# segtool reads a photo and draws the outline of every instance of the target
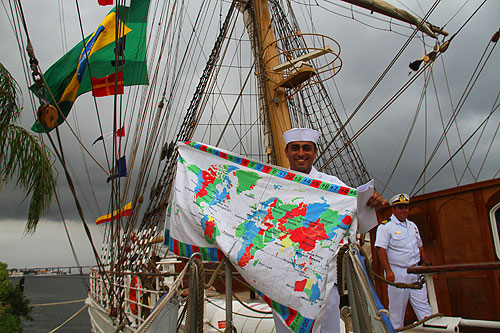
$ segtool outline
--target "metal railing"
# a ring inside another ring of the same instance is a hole
[[[175,279],[178,274],[175,271],[173,263],[178,261],[167,260],[158,262],[158,269],[159,273],[139,272],[134,272],[128,271],[120,272],[106,271],[101,274],[97,268],[92,268],[90,272],[90,287],[89,296],[111,315],[114,311],[123,313],[128,319],[130,328],[137,328],[142,324],[152,311],[162,296],[167,294]],[[104,274],[108,275],[106,279],[102,278]],[[115,310],[118,305],[120,311]]]

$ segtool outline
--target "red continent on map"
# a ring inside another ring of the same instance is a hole
[[[300,248],[306,251],[310,251],[314,249],[318,241],[323,240],[329,238],[325,231],[322,223],[315,222],[311,222],[308,227],[301,227],[294,230],[291,233],[290,239],[294,242],[298,243]]]
[[[278,199],[276,199],[278,198],[274,199],[272,203],[270,204],[268,209],[267,210],[267,214],[264,218],[264,221],[273,220],[273,216],[272,214],[275,207],[277,203]]]
[[[349,215],[347,215],[342,219],[342,223],[347,226],[351,224],[352,221],[352,217]]]
[[[307,282],[307,279],[303,279],[305,280],[297,281],[295,282],[294,291],[303,292]]]
[[[216,178],[216,173],[215,171],[211,166],[208,171],[202,171],[202,177],[204,181],[203,181],[201,189],[196,193],[196,197],[200,197],[201,198],[207,195],[206,187],[211,184],[213,184]]]
[[[215,239],[214,238],[214,232],[215,224],[213,220],[207,220],[205,224],[205,228],[204,233],[205,237],[211,240]]]
[[[252,248],[254,244],[250,244],[250,245],[246,247],[245,252],[240,259],[238,263],[239,266],[241,267],[245,267],[248,263],[254,257],[251,253],[251,248]]]
[[[284,224],[288,222],[288,219],[292,219],[299,216],[305,216],[307,212],[307,204],[301,202],[297,207],[286,213],[283,217],[278,220],[278,229],[281,231],[286,232],[287,230],[284,225]]]

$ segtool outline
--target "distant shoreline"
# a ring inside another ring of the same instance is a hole
[[[89,273],[85,273],[83,274],[30,274],[13,276],[9,276],[9,279],[19,279],[29,277],[89,277]]]

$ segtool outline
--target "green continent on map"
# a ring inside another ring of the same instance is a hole
[[[240,170],[236,170],[238,171],[235,171],[235,175],[238,179],[237,192],[237,194],[241,194],[242,192],[250,190],[254,188],[258,181],[258,180],[262,178],[256,172]]]
[[[326,233],[330,235],[331,230],[337,227],[339,218],[339,214],[338,211],[335,211],[330,209],[326,209],[326,210],[322,212],[320,216],[320,220],[322,221],[325,228]]]

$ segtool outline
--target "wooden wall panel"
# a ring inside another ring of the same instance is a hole
[[[447,277],[449,291],[454,300],[451,304],[452,312],[454,316],[470,319],[493,320],[499,320],[495,305],[497,301],[495,293],[488,292],[488,287],[484,282],[488,280],[486,272],[478,275],[476,271],[475,276],[470,274],[463,274]]]
[[[446,264],[455,264],[472,263],[476,262],[481,258],[483,253],[481,239],[481,234],[472,193],[464,193],[456,197],[439,199],[436,203],[437,209],[437,222],[441,231],[441,239],[443,255]]]

